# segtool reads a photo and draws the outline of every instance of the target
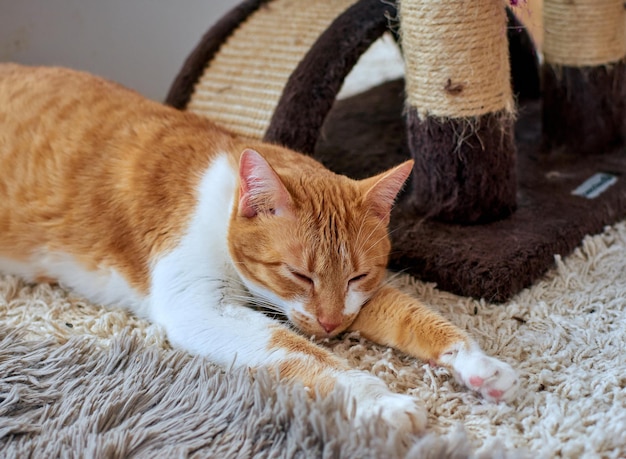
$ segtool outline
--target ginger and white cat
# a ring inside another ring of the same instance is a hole
[[[458,380],[490,401],[509,400],[518,388],[518,376],[509,365],[485,355],[467,334],[414,299],[384,283],[390,243],[386,232],[393,201],[413,168],[410,160],[380,175],[359,182],[331,172],[311,158],[275,145],[238,138],[203,118],[166,107],[119,86],[87,74],[60,68],[32,68],[0,63],[0,271],[19,275],[31,282],[56,281],[97,303],[123,306],[163,326],[172,345],[222,364],[275,369],[283,379],[299,381],[323,394],[341,385],[352,399],[358,420],[379,413],[389,422],[420,430],[427,417],[415,398],[393,393],[375,376],[352,369],[332,353],[250,305],[262,306],[284,316],[304,334],[327,338],[346,330],[358,330],[364,337],[450,369]]]

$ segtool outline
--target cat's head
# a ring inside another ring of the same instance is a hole
[[[229,226],[229,248],[234,264],[248,288],[258,297],[278,307],[292,323],[305,332],[319,336],[332,336],[346,329],[384,280],[390,247],[387,229],[392,204],[412,169],[412,161],[408,161],[380,175],[359,181],[335,174],[320,167],[306,167],[306,161],[299,167],[280,167],[280,176],[260,154],[252,150],[245,150],[241,156],[239,167],[239,195],[234,207]]]

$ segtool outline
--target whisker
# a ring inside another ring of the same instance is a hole
[[[265,312],[270,311],[281,316],[287,317],[287,313],[279,306],[273,303],[259,299],[255,297],[251,297],[234,295],[230,295],[229,298],[236,300],[239,300],[246,304],[246,305],[255,309],[261,309]]]
[[[397,231],[401,229],[402,228],[395,228],[389,231],[383,236],[370,246],[372,248],[376,246],[376,244],[377,244],[385,238],[390,236]],[[364,254],[364,255],[368,255],[367,254],[369,251]]]
[[[370,248],[361,254],[365,257],[375,248],[377,244],[388,236],[387,234],[386,234],[382,236],[377,240],[370,244]]]
[[[356,240],[357,242],[356,253],[360,254],[365,258],[369,253],[381,240],[385,238],[387,233],[376,241],[374,243],[370,244],[370,248],[368,250],[364,250],[365,245],[369,242],[372,235],[380,228],[383,223],[383,220],[379,220],[375,226],[365,238],[360,237],[362,229],[365,225],[365,221],[366,217],[364,216],[361,223],[358,235]]]
[[[254,296],[243,295],[239,295],[233,294],[234,295],[229,295],[229,299],[230,298],[243,301],[257,306],[261,306],[270,307],[277,309],[281,307],[273,303],[268,301]]]
[[[405,268],[403,269],[398,271],[394,271],[392,274],[388,275],[384,281],[383,280],[383,285],[390,285],[400,277],[404,275],[409,268]]]
[[[225,278],[221,277],[213,277],[205,276],[201,276],[196,279],[213,282],[224,283],[228,282],[229,281]]]
[[[368,241],[374,232],[375,232],[380,229],[381,225],[383,225],[383,221],[382,219],[377,222],[377,223],[368,236],[366,237],[361,245],[361,248],[363,244]],[[361,226],[363,227],[364,225],[365,216],[364,218],[363,216],[363,222]]]

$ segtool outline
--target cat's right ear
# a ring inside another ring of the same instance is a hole
[[[251,149],[246,149],[241,153],[239,164],[240,191],[238,212],[240,216],[251,218],[259,214],[284,215],[290,208],[291,198],[280,178],[266,160],[257,152]]]

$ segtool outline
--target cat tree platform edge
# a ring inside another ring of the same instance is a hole
[[[391,269],[401,269],[425,281],[435,282],[439,288],[461,295],[485,299],[491,302],[503,302],[530,285],[555,264],[555,255],[568,255],[581,243],[585,235],[599,233],[606,226],[626,217],[626,183],[622,178],[626,172],[626,156],[623,149],[591,155],[547,154],[541,151],[541,106],[538,100],[521,102],[515,128],[518,184],[517,209],[510,217],[493,223],[477,225],[461,225],[444,223],[420,217],[412,208],[410,191],[403,194],[393,212],[390,228],[393,247],[390,262]],[[356,178],[361,178],[386,169],[410,157],[402,113],[404,104],[404,82],[399,80],[381,85],[363,94],[337,102],[325,121],[314,156],[332,170]],[[571,194],[588,180],[592,180],[585,190],[579,190],[583,196]]]

